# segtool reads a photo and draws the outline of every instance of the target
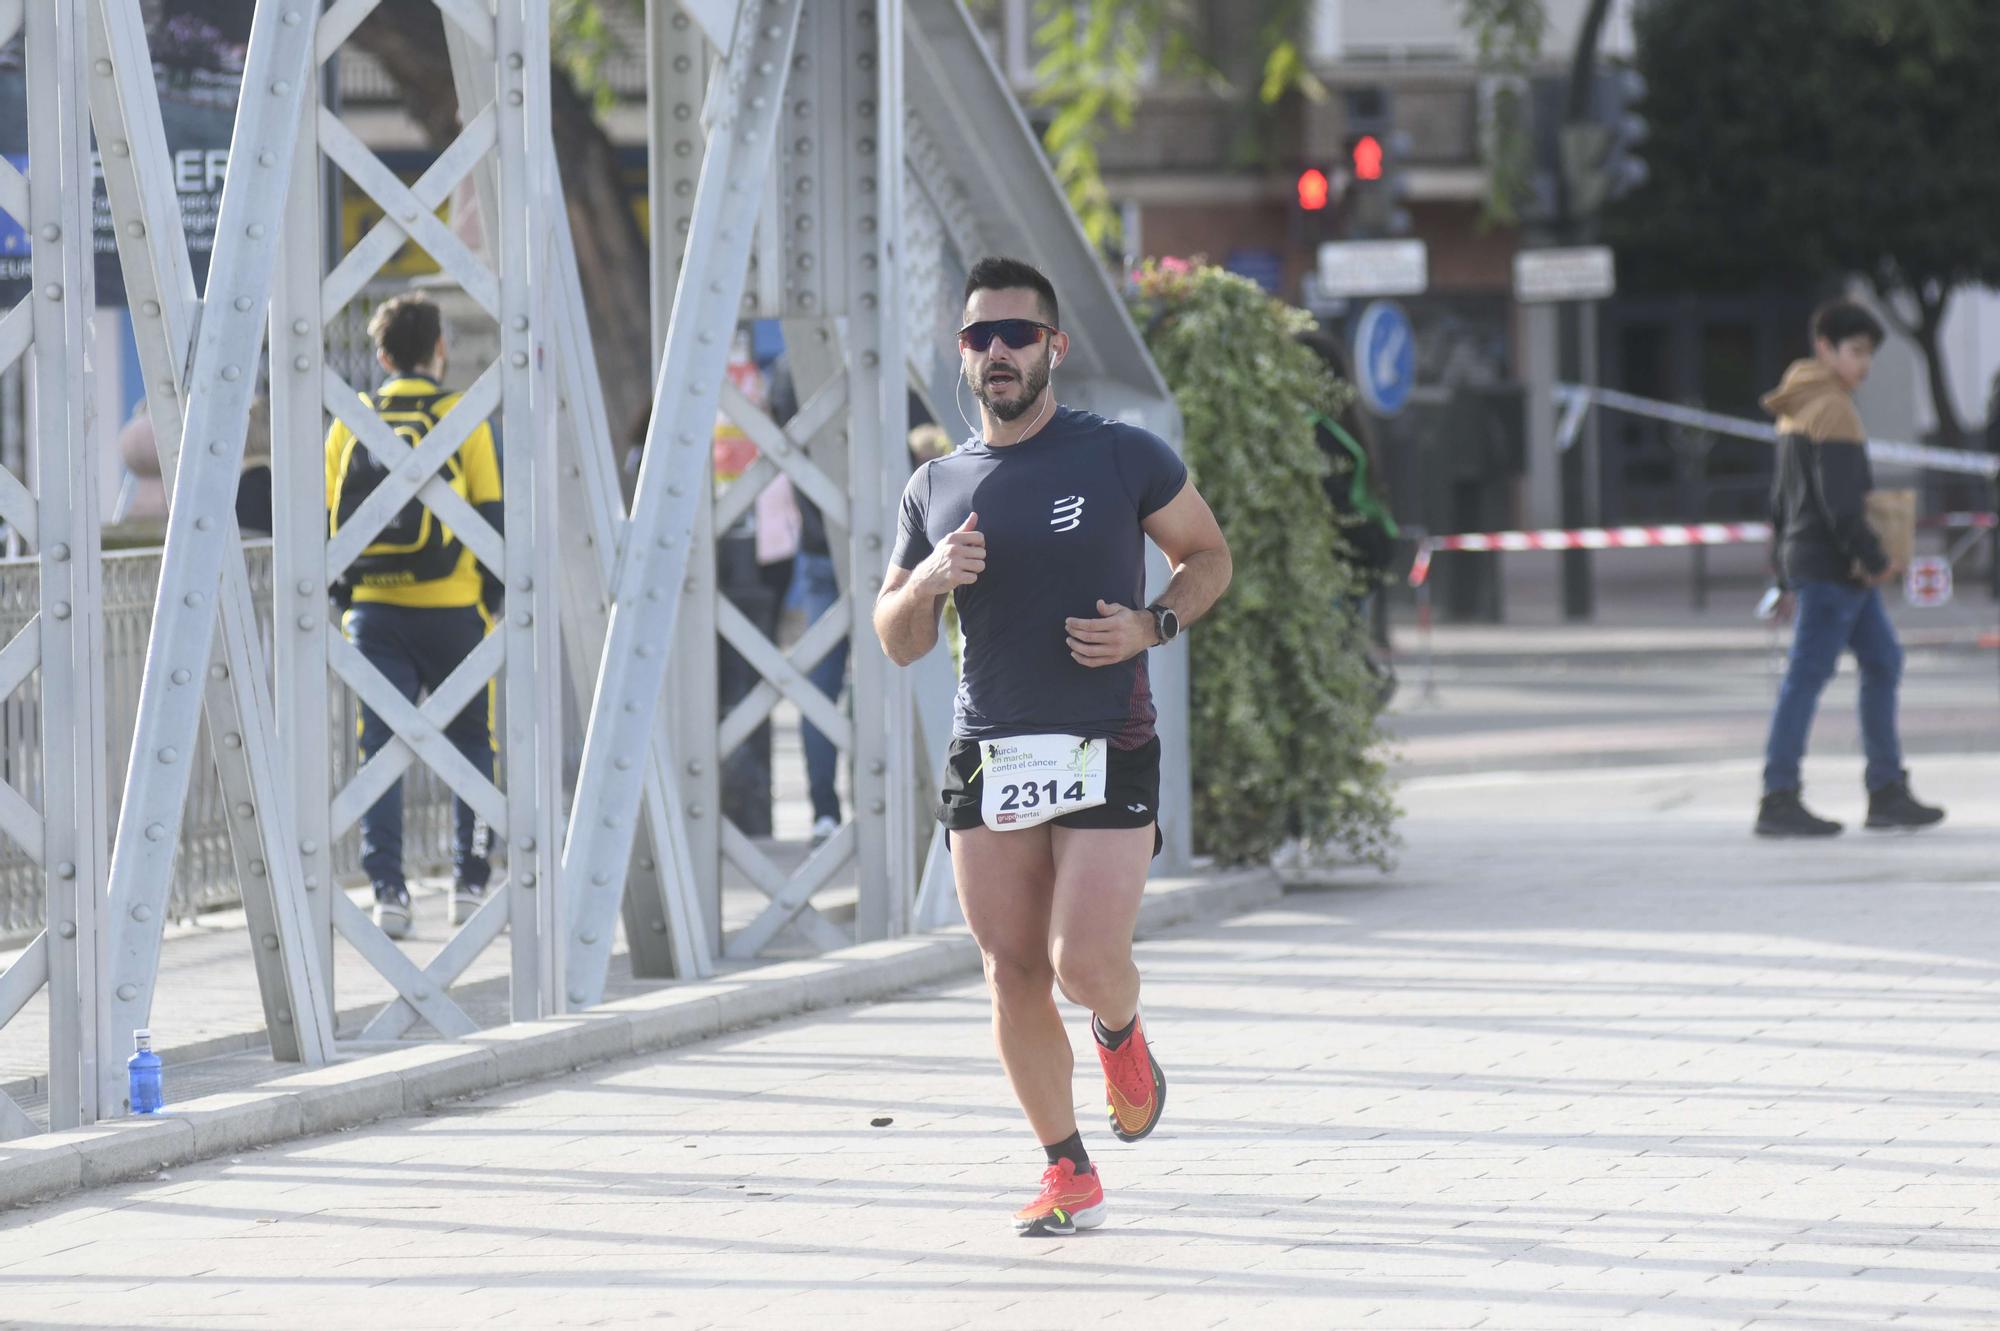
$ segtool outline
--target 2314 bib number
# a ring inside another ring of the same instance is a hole
[[[1018,830],[1105,803],[1106,741],[1066,735],[1039,735],[980,742],[983,780],[981,807],[983,823],[995,830]]]

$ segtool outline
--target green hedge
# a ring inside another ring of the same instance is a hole
[[[1353,610],[1366,589],[1334,551],[1342,538],[1322,485],[1330,464],[1315,439],[1310,412],[1338,415],[1350,393],[1294,335],[1313,325],[1309,315],[1270,298],[1254,283],[1214,267],[1169,260],[1150,264],[1140,273],[1135,314],[1185,420],[1185,460],[1230,541],[1235,579],[1221,603],[1189,636],[1192,655],[1192,755],[1197,848],[1229,864],[1265,859],[1291,836],[1387,869],[1394,846],[1394,808],[1376,723],[1376,687],[1362,657],[1366,635]]]

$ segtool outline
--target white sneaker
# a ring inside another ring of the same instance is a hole
[[[409,935],[411,927],[411,912],[408,899],[377,900],[374,910],[374,922],[389,939],[403,939]]]
[[[469,921],[486,899],[488,888],[484,885],[474,886],[455,882],[451,892],[448,916],[449,923],[453,926],[459,926]]]
[[[837,819],[829,816],[822,816],[813,823],[811,834],[811,844],[816,849],[837,834],[840,825]]]

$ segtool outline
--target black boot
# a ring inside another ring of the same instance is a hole
[[[1827,837],[1839,834],[1843,829],[1839,822],[1818,817],[1803,807],[1798,790],[1770,792],[1763,797],[1754,829],[1756,835],[1766,837]]]
[[[1910,794],[1907,772],[1897,780],[1870,793],[1866,827],[1873,830],[1913,830],[1933,825],[1945,819],[1945,812],[1942,808],[1923,805]]]

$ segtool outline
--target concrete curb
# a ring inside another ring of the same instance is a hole
[[[908,988],[977,973],[979,949],[965,932],[952,932],[862,944],[806,960],[782,963],[723,979],[668,987],[577,1014],[489,1029],[457,1041],[416,1044],[277,1077],[252,1090],[216,1094],[174,1105],[169,1113],[0,1143],[0,1207],[17,1206],[112,1183],[150,1176],[162,1169],[403,1115],[506,1085],[559,1076],[578,1068],[700,1041],[735,1030],[820,1009],[878,999]],[[1155,883],[1141,905],[1141,936],[1190,922],[1244,912],[1280,900],[1283,885],[1268,867]]]

